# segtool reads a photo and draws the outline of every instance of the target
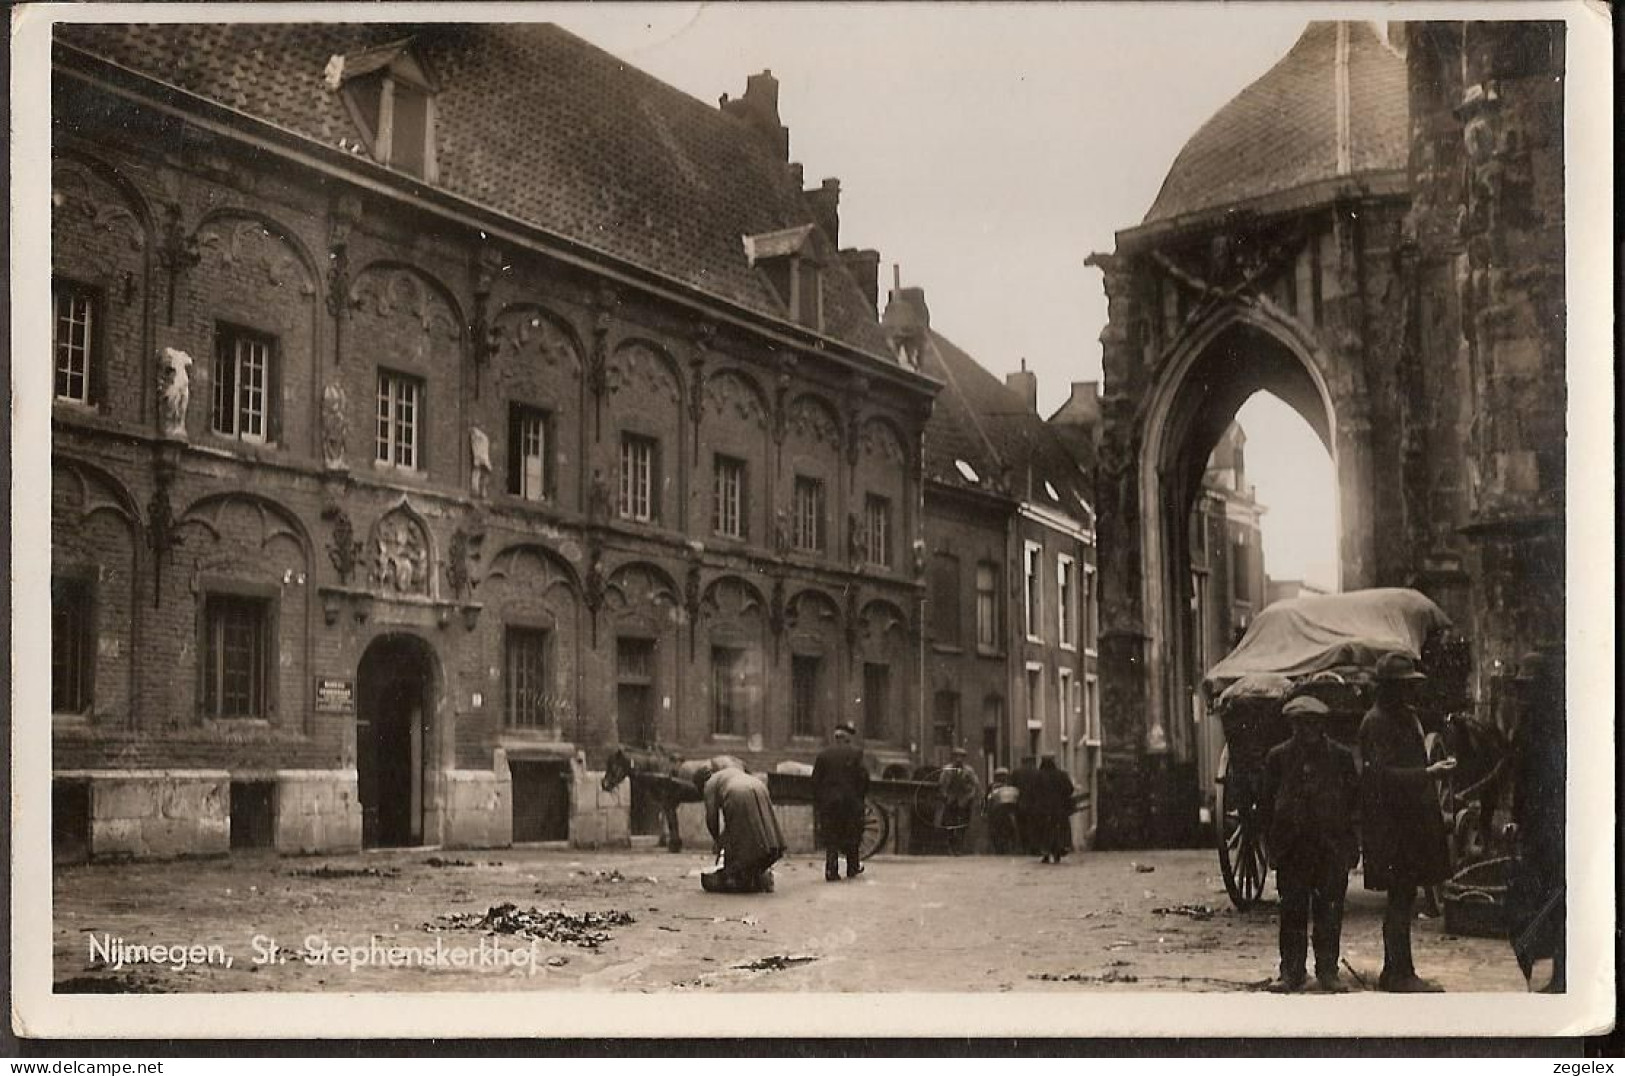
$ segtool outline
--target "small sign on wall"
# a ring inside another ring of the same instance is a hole
[[[355,709],[353,681],[349,679],[326,677],[317,677],[315,681],[315,708],[318,713],[353,713]]]

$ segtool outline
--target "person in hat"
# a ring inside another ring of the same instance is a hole
[[[1040,839],[1040,827],[1033,810],[1038,771],[1036,754],[1023,757],[1011,776],[1011,783],[1017,791],[1017,822],[1020,835],[1020,849],[1026,855],[1038,854]]]
[[[717,756],[707,771],[695,778],[701,788],[707,826],[721,858],[721,870],[712,873],[715,889],[728,892],[773,892],[774,884],[771,869],[787,849],[765,782],[745,772],[742,762],[730,756]],[[710,890],[714,886],[702,875],[702,886]]]
[[[1037,833],[1037,845],[1043,856],[1041,862],[1059,864],[1070,849],[1070,824],[1075,788],[1069,775],[1057,765],[1056,756],[1052,751],[1042,755],[1033,784],[1034,801],[1031,814]]]
[[[1259,817],[1276,876],[1280,900],[1279,933],[1279,978],[1269,986],[1273,992],[1297,992],[1309,986],[1306,967],[1311,915],[1315,972],[1313,990],[1328,993],[1346,992],[1339,973],[1341,927],[1349,874],[1359,857],[1355,818],[1359,803],[1358,777],[1353,752],[1326,736],[1327,705],[1306,693],[1288,698],[1281,711],[1291,724],[1292,736],[1266,755]]]
[[[980,797],[980,784],[974,772],[966,764],[967,752],[962,746],[951,749],[951,761],[939,771],[937,782],[938,803],[935,820],[936,826],[945,832],[949,854],[957,856],[962,853],[965,835],[970,823],[975,804]]]
[[[1020,849],[1020,836],[1018,818],[1020,793],[1011,780],[1011,771],[1006,767],[995,768],[985,807],[989,838],[994,854],[1007,855]]]
[[[1518,708],[1517,725],[1512,747],[1513,785],[1511,820],[1506,830],[1514,854],[1508,874],[1507,907],[1509,941],[1531,992],[1562,993],[1566,991],[1566,716],[1561,652],[1532,651],[1521,658],[1514,684]]]
[[[861,748],[855,744],[856,730],[852,724],[843,722],[834,729],[834,743],[821,751],[814,762],[812,777],[813,801],[816,827],[825,850],[825,881],[840,881],[839,859],[845,856],[848,878],[854,878],[864,870],[860,860],[860,843],[864,828],[864,801],[869,782],[869,775]]]
[[[1400,993],[1440,992],[1441,987],[1416,975],[1411,948],[1411,929],[1418,888],[1442,883],[1449,875],[1448,839],[1433,780],[1455,768],[1454,757],[1429,763],[1416,698],[1417,688],[1425,679],[1410,654],[1395,652],[1384,655],[1376,665],[1375,703],[1362,719],[1358,738],[1361,767],[1361,830],[1364,847],[1364,887],[1388,893],[1383,929],[1385,963],[1378,981],[1379,990]]]

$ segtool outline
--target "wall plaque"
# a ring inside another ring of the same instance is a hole
[[[353,713],[355,708],[354,703],[354,688],[353,681],[349,679],[325,677],[317,677],[315,681],[315,708],[318,713]]]

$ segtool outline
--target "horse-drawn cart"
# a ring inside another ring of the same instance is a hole
[[[1291,735],[1280,707],[1289,693],[1311,694],[1329,707],[1328,736],[1354,749],[1361,719],[1372,703],[1374,666],[1385,653],[1402,652],[1420,660],[1460,651],[1440,644],[1451,621],[1430,599],[1412,589],[1386,588],[1276,602],[1261,612],[1233,651],[1208,673],[1203,686],[1223,730],[1224,741],[1217,768],[1213,823],[1222,876],[1229,896],[1238,909],[1247,909],[1263,897],[1268,877],[1268,854],[1259,811],[1266,753]],[[1422,708],[1430,761],[1446,756],[1442,707],[1432,705]],[[1460,669],[1431,669],[1433,697],[1443,700],[1459,691],[1454,681]],[[1453,791],[1446,783],[1440,787],[1441,810],[1449,821],[1457,805]]]

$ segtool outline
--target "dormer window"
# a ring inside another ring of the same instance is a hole
[[[377,162],[431,182],[436,179],[435,128],[435,89],[420,61],[414,55],[409,41],[402,41],[331,59],[327,71],[329,85],[339,89],[346,106],[361,135],[363,145]]]
[[[824,303],[822,269],[812,238],[815,226],[810,224],[786,230],[744,237],[745,252],[751,266],[761,272],[793,320],[817,331],[824,331]]]

